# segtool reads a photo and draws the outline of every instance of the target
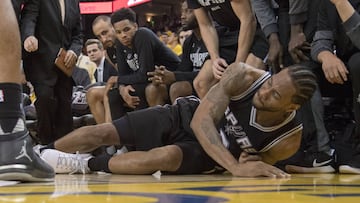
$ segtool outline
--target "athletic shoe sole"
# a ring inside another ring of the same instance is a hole
[[[285,169],[288,173],[334,173],[335,171],[335,169],[331,166],[330,165],[319,167],[304,167],[292,165],[287,165],[286,164]]]
[[[348,165],[342,165],[340,166],[339,167],[339,173],[348,174],[360,174],[360,170],[359,168],[355,168]]]
[[[12,164],[14,165],[10,165],[0,166],[0,180],[6,180],[28,182],[47,182],[54,181],[54,177],[39,177],[31,173],[37,173],[32,169],[31,169],[24,165],[20,164]]]

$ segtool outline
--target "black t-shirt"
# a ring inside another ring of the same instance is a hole
[[[228,27],[231,31],[238,30],[239,30],[240,26],[240,22],[238,18],[234,12],[231,6],[230,0],[187,0],[188,6],[191,9],[197,9],[202,7],[206,9],[210,14],[212,16],[213,20],[217,22],[219,25]]]
[[[183,50],[182,59],[178,70],[174,72],[177,81],[185,81],[183,80],[191,81],[195,78],[198,72],[201,68],[205,60],[208,56],[208,52],[206,47],[204,43],[200,38],[200,40],[196,37],[194,33],[188,37],[184,42],[183,46]]]
[[[159,39],[150,29],[146,28],[139,28],[136,32],[132,41],[132,49],[126,47],[121,44],[117,45],[117,62],[119,75],[118,82],[126,85],[131,84],[148,83],[147,72],[154,71],[156,65],[164,65],[168,70],[173,71],[177,69],[180,62],[180,58],[176,55],[162,42]]]
[[[200,70],[208,55],[208,52],[206,47],[202,39],[198,39],[195,35],[196,34],[193,34],[187,38],[184,43],[183,48],[183,55],[181,64],[185,64],[187,63],[192,67],[192,71],[198,71]]]

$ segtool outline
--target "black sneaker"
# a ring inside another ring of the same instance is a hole
[[[8,140],[8,135],[0,136],[0,180],[7,180],[30,181],[53,181],[55,176],[53,169],[47,164],[34,152],[32,144],[32,140],[27,130],[23,132],[15,133],[10,136],[17,137],[17,138],[13,140]]]
[[[285,170],[290,173],[334,173],[335,171],[334,166],[333,168],[334,163],[334,159],[333,156],[334,152],[330,155],[324,152],[319,152],[317,153],[305,153],[303,159],[298,161],[294,163],[290,163],[285,166]]]

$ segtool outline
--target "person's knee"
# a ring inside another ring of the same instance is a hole
[[[156,100],[155,98],[157,97],[156,88],[153,84],[149,84],[145,89],[145,95],[147,102],[150,105],[148,106],[153,106],[153,104],[154,104]]]
[[[180,166],[182,161],[183,154],[181,150],[178,146],[174,145],[171,145],[167,147],[167,157],[166,164],[167,162],[166,168],[167,168],[172,171],[173,171],[177,170]]]
[[[163,105],[168,96],[167,94],[167,90],[166,85],[157,85],[149,84],[145,89],[145,94],[147,102],[149,105],[150,106]]]
[[[247,58],[246,61],[247,64],[262,70],[265,70],[266,68],[264,63],[262,59],[251,53],[250,53]]]
[[[112,145],[119,144],[117,132],[115,128],[112,123],[103,123],[105,124],[101,124],[92,126],[87,126],[89,127],[88,131],[90,136],[88,136],[84,139],[88,139],[91,144],[95,146],[110,145]]]
[[[161,150],[161,153],[156,153],[159,154],[161,160],[160,164],[161,163],[160,169],[166,171],[175,171],[180,167],[182,162],[183,156],[182,150],[176,145],[169,145],[162,147],[153,149],[150,151],[154,151]]]
[[[218,80],[214,77],[212,69],[212,65],[211,60],[207,60],[203,65],[200,71],[193,81],[193,86],[196,92],[200,98],[204,97],[207,92],[210,88],[210,87],[218,82]]]
[[[95,92],[93,88],[90,88],[86,93],[86,98],[88,103],[92,103],[95,99]]]
[[[145,92],[146,97],[152,99],[150,98],[156,97],[158,88],[153,84],[149,84],[147,87],[146,85]]]
[[[180,81],[182,82],[177,82],[172,84],[170,88],[170,96],[171,102],[174,102],[175,99],[179,97],[188,96],[192,94],[192,87],[190,83],[191,82],[184,81]]]
[[[196,77],[193,82],[193,86],[197,94],[202,98],[207,92],[210,88],[211,85],[210,84],[209,80],[205,78],[200,76],[201,77]]]
[[[102,101],[103,99],[104,93],[102,89],[95,88],[91,88],[87,91],[86,96],[86,97],[88,104],[92,104],[98,101]]]
[[[351,56],[348,62],[348,67],[349,71],[351,74],[352,75],[358,77],[356,76],[360,75],[360,52],[357,53]]]
[[[193,81],[193,86],[196,92],[200,91],[203,84],[202,83],[201,78],[197,77],[195,77],[195,79]]]

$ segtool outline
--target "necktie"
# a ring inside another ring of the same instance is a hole
[[[102,68],[98,68],[97,71],[98,78],[98,82],[103,82],[103,72]]]
[[[64,0],[59,0],[60,7],[61,13],[61,19],[63,24],[64,24],[65,14],[65,4]]]

